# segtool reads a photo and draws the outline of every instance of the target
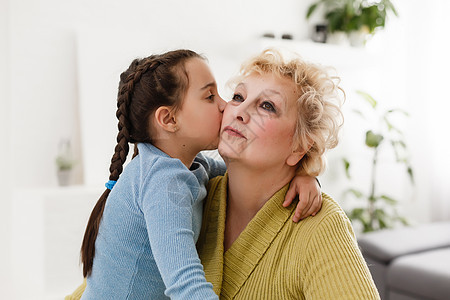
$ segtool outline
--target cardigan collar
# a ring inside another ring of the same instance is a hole
[[[286,222],[290,220],[291,215],[294,210],[296,205],[296,200],[287,208],[282,206],[289,184],[287,184],[273,195],[257,213],[227,251],[223,254],[223,260],[217,261],[219,263],[214,267],[223,272],[223,278],[214,278],[223,282],[212,282],[216,291],[216,285],[225,298],[232,298],[236,295],[265,253]],[[209,193],[213,192],[213,203],[217,203],[217,209],[216,220],[218,228],[216,243],[222,243],[215,248],[221,252],[216,255],[222,255],[224,250],[223,245],[226,214],[227,186],[228,180],[227,174],[220,181],[215,188],[209,190]],[[204,220],[205,223],[211,220]]]

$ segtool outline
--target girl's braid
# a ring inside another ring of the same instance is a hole
[[[136,143],[151,143],[151,133],[148,123],[151,112],[163,105],[177,107],[180,103],[188,84],[187,74],[183,64],[186,60],[194,57],[203,58],[193,51],[180,49],[172,51],[159,55],[153,55],[143,59],[135,59],[126,71],[121,74],[118,94],[116,115],[118,122],[117,144],[111,160],[109,180],[117,181],[123,170],[123,166],[129,152],[129,143],[135,143],[133,158],[138,154]],[[97,202],[91,213],[86,229],[81,249],[81,260],[83,264],[83,274],[86,278],[91,274],[95,252],[95,244],[107,198],[111,190],[107,188]]]
[[[117,107],[116,116],[118,120],[118,127],[117,144],[115,147],[115,152],[111,160],[110,171],[110,175],[109,179],[112,180],[117,181],[123,170],[123,164],[125,163],[129,150],[129,142],[134,142],[130,136],[129,127],[130,129],[128,118],[128,110],[133,94],[134,88],[136,83],[139,82],[143,74],[150,70],[154,71],[160,64],[159,60],[154,56],[142,60],[136,59],[131,63],[130,69],[136,69],[128,74],[124,74],[125,80],[121,83],[119,87]]]
[[[117,181],[123,170],[123,164],[125,163],[129,150],[129,143],[131,140],[129,131],[128,110],[133,94],[134,88],[141,78],[143,74],[151,69],[156,69],[160,64],[149,57],[149,58],[142,60],[135,59],[130,66],[128,70],[121,74],[121,81],[119,84],[119,88],[116,117],[119,119],[118,126],[117,144],[111,160],[109,180]],[[82,244],[81,253],[81,259],[83,263],[83,274],[85,278],[92,273],[93,260],[95,256],[95,242],[99,231],[100,223],[108,196],[111,190],[107,188],[99,199],[92,211],[86,229]],[[137,155],[137,148],[135,148],[135,154],[133,157]]]

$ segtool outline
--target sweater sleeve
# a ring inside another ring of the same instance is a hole
[[[303,288],[306,299],[380,299],[376,288],[366,264],[359,249],[349,219],[341,212],[334,212],[324,217],[316,228],[311,234],[302,265],[304,268],[302,275]]]
[[[206,281],[203,269],[195,245],[193,227],[193,202],[196,198],[199,191],[195,176],[188,171],[177,169],[166,165],[162,168],[157,168],[157,172],[147,177],[141,188],[142,202],[142,208],[145,218],[150,244],[154,258],[166,287],[165,294],[172,299],[219,299],[212,289],[212,284]]]
[[[212,156],[205,155],[201,153],[199,153],[196,158],[195,161],[196,161],[203,165],[208,175],[209,179],[211,179],[217,176],[221,176],[225,174],[226,170],[226,167],[225,163],[221,157],[217,154],[214,159]]]

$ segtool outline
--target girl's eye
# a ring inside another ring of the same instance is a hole
[[[275,112],[276,111],[274,105],[271,103],[266,101],[262,103],[261,106],[264,109],[271,112]]]
[[[243,102],[244,100],[245,99],[241,96],[243,95],[238,94],[234,94],[232,98],[233,101],[239,102]]]
[[[209,99],[207,100],[214,101],[215,96],[216,95],[212,94],[206,98]]]

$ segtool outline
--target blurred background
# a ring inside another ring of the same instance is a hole
[[[377,216],[371,224],[374,230],[384,227],[398,226],[406,219],[410,225],[450,220],[450,142],[448,137],[450,102],[449,92],[450,40],[446,18],[450,3],[444,0],[392,0],[398,15],[388,10],[385,24],[359,41],[349,38],[352,32],[362,28],[338,28],[325,39],[323,25],[328,23],[323,16],[326,8],[320,6],[306,19],[307,11],[315,1],[281,0],[277,1],[259,0],[194,0],[190,1],[106,0],[0,0],[0,155],[3,159],[0,181],[0,287],[2,299],[61,299],[82,281],[78,257],[83,232],[90,210],[104,188],[117,130],[115,117],[117,86],[120,74],[134,58],[179,48],[189,48],[206,55],[216,77],[222,98],[229,99],[226,81],[237,72],[241,61],[269,46],[296,52],[308,60],[334,68],[346,93],[345,122],[340,145],[328,154],[328,169],[320,178],[323,191],[333,196],[354,218],[357,232],[367,230],[364,213],[371,195],[378,198]],[[345,31],[345,40],[335,38],[338,31]],[[373,169],[376,154],[375,174]]]

